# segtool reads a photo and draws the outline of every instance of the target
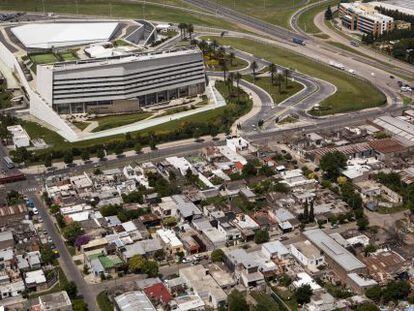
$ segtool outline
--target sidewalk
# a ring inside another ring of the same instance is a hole
[[[102,162],[99,158],[95,157],[91,157],[86,163],[81,159],[76,159],[72,162],[77,165],[75,167],[79,168],[86,164],[104,164],[116,159],[121,158],[126,159],[131,158],[137,155],[134,150],[128,150],[130,151],[123,152],[121,156],[119,156],[112,154],[106,156],[106,161]],[[192,137],[191,139],[169,142],[157,145],[157,150],[163,151],[161,150],[182,146],[189,146],[196,143]],[[36,165],[21,169],[23,173],[28,175],[46,173],[48,169],[42,164],[40,165]],[[52,166],[55,170],[59,170],[67,168],[67,165],[63,162],[53,162]],[[212,136],[204,136],[199,138],[206,142],[213,142]],[[153,152],[149,147],[143,147],[141,154],[147,154]],[[222,141],[226,138],[224,134],[217,135],[218,141]]]

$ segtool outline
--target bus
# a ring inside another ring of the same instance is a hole
[[[9,157],[5,156],[3,159],[6,164],[7,168],[9,169],[13,169],[15,166],[13,162]]]

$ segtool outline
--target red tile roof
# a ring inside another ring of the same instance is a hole
[[[150,298],[152,298],[160,301],[163,303],[168,304],[172,299],[172,297],[168,290],[163,283],[157,283],[155,284],[145,288],[144,291],[146,295]]]

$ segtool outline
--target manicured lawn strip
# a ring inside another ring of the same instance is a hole
[[[140,121],[149,117],[153,114],[151,113],[133,113],[135,114],[117,115],[98,117],[90,121],[97,121],[100,125],[91,131],[93,132],[97,132],[118,127]]]
[[[218,0],[218,4],[224,5],[230,8],[241,12],[247,15],[252,16],[270,23],[281,26],[286,28],[290,28],[290,23],[289,25],[290,18],[298,9],[306,4],[306,1],[300,0],[264,0],[255,1],[249,0]],[[319,0],[310,0],[309,3],[317,2]]]
[[[314,34],[319,33],[321,32],[319,28],[315,25],[314,20],[315,16],[320,12],[326,10],[328,6],[332,6],[336,5],[341,1],[337,0],[332,0],[328,2],[318,5],[315,6],[310,9],[305,11],[304,13],[300,15],[298,21],[298,25],[301,29],[307,33]]]
[[[76,126],[78,128],[83,131],[89,124],[88,122],[75,121],[71,123]]]
[[[246,68],[249,64],[248,62],[242,59],[236,57],[231,65],[229,63],[228,70],[228,71],[232,71],[239,70]],[[207,70],[218,71],[222,71],[222,68],[218,65],[217,65],[212,68],[208,68]]]
[[[292,81],[288,81],[287,89],[285,86],[285,82],[282,82],[282,88],[279,94],[279,87],[271,84],[270,77],[258,77],[254,81],[253,76],[247,75],[242,78],[258,86],[266,91],[272,97],[275,104],[278,104],[284,100],[290,97],[298,92],[303,89],[303,85],[297,82]]]
[[[70,52],[66,52],[68,53],[63,53],[59,54],[61,58],[65,61],[71,61],[79,59],[72,53]]]
[[[150,4],[150,2],[142,3],[134,3],[129,1],[115,0],[109,2],[106,0],[88,0],[78,1],[77,7],[72,0],[54,0],[53,2],[49,1],[45,1],[46,11],[50,12],[74,14],[78,12],[83,15],[106,16],[125,18],[132,18],[136,19],[140,18],[144,19],[180,23],[181,22],[236,30],[240,28],[226,21],[206,15],[180,10],[180,8],[189,6],[178,0],[169,0],[168,3],[177,6],[177,8],[166,7]],[[41,12],[43,8],[41,0],[9,0],[0,2],[0,9],[3,10]],[[164,4],[165,0],[158,0],[153,2]],[[199,11],[199,8],[190,7]]]
[[[314,113],[320,115],[326,115],[359,110],[383,105],[386,100],[385,96],[373,86],[369,82],[355,78],[343,72],[322,64],[316,62],[292,51],[275,46],[262,44],[246,39],[224,38],[215,37],[210,39],[216,39],[222,45],[230,45],[235,48],[243,50],[288,68],[293,67],[299,71],[309,75],[329,82],[333,84],[337,87],[337,92],[322,102],[320,104],[320,111]]]
[[[33,54],[29,55],[29,56],[34,64],[44,64],[57,62],[59,61],[56,56],[52,53],[46,53],[42,54]]]
[[[112,311],[114,310],[114,306],[112,302],[109,299],[107,293],[107,291],[101,291],[103,292],[99,293],[96,299],[97,301],[97,303],[101,311]]]

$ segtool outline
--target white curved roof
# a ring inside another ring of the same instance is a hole
[[[26,48],[33,48],[46,49],[54,47],[59,47],[80,45],[98,42],[109,41],[111,37],[116,31],[118,26],[117,22],[86,22],[82,23],[48,23],[28,24],[11,28],[12,33],[17,37]]]

